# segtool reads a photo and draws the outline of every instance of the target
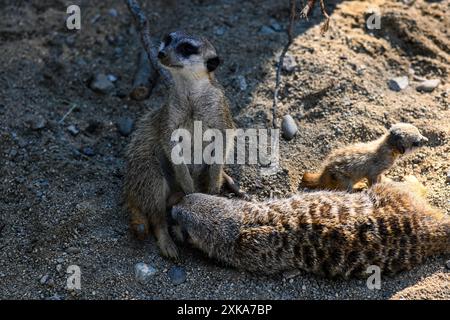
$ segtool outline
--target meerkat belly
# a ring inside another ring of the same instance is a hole
[[[209,129],[214,129],[209,126],[203,119],[199,118],[200,119],[187,119],[179,128],[185,130],[189,133],[190,141],[189,147],[190,151],[190,160],[187,166],[191,175],[194,180],[198,180],[202,174],[204,174],[208,166],[207,162],[205,162],[204,152],[206,147],[212,142],[210,141],[204,141],[204,132]]]

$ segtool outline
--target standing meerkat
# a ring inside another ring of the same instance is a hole
[[[409,269],[423,261],[427,256],[450,253],[450,218],[427,204],[423,196],[423,187],[416,181],[382,183],[376,184],[366,192],[354,193],[330,191],[303,192],[286,199],[257,203],[228,199],[202,194],[193,194],[186,196],[172,208],[172,217],[174,221],[174,232],[179,240],[188,242],[209,256],[236,268],[262,274],[272,274],[285,271],[302,270],[325,277],[340,278],[367,276],[366,269],[372,265],[378,266],[383,274],[392,274]]]
[[[152,227],[159,247],[163,255],[174,258],[178,258],[178,249],[169,235],[166,219],[166,201],[169,194],[179,191],[189,194],[194,192],[219,193],[224,178],[228,184],[232,179],[223,172],[223,164],[194,164],[196,162],[176,164],[171,160],[174,147],[181,141],[172,141],[172,134],[178,129],[188,130],[192,138],[192,159],[194,159],[194,121],[201,121],[203,130],[210,128],[219,130],[225,135],[225,130],[235,128],[224,91],[215,78],[213,72],[218,66],[220,61],[215,49],[208,40],[178,31],[166,36],[159,49],[158,60],[170,73],[174,83],[168,91],[166,103],[160,109],[145,115],[133,136],[127,151],[127,167],[125,176],[124,191],[125,204],[130,216],[130,226],[139,239],[143,239],[148,235],[149,227]],[[224,160],[230,147],[225,145]]]
[[[375,183],[379,182],[383,173],[391,167],[399,156],[424,145],[429,140],[423,136],[415,126],[405,123],[397,123],[391,127],[388,132],[378,139],[367,143],[360,143],[344,147],[331,152],[324,161],[324,165],[320,173],[304,173],[302,180],[302,186],[312,189],[319,189],[342,190],[352,191],[355,184],[365,178],[368,180],[369,187]]]

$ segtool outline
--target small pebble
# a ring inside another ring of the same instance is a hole
[[[216,27],[214,33],[218,36],[222,36],[224,35],[226,30],[225,27]]]
[[[133,119],[132,119],[128,117],[122,117],[124,118],[120,118],[117,122],[117,126],[119,133],[123,136],[129,136],[133,130],[134,123]]]
[[[285,115],[282,120],[282,123],[281,128],[283,137],[287,140],[291,140],[294,137],[298,130],[298,128],[294,120],[291,115]]]
[[[69,125],[67,128],[67,129],[71,135],[75,136],[78,135],[79,131],[79,129],[74,125]]]
[[[75,247],[70,247],[67,249],[67,253],[72,254],[76,254],[80,253],[81,250],[79,248]]]
[[[270,22],[270,27],[274,30],[278,32],[282,31],[282,27],[275,19],[271,19]]]
[[[266,26],[262,26],[260,30],[259,29],[259,34],[264,35],[270,35],[275,33],[275,31],[270,27]]]
[[[397,92],[403,90],[407,88],[409,84],[409,81],[407,76],[401,76],[403,77],[398,77],[391,79],[388,81],[388,85],[390,89]]]
[[[182,267],[176,266],[174,266],[170,268],[168,272],[168,275],[170,279],[174,285],[178,285],[186,281],[186,277],[187,277],[185,269]]]
[[[440,83],[440,79],[429,79],[431,80],[426,80],[419,84],[416,88],[417,91],[422,92],[432,92]]]
[[[448,270],[450,270],[450,260],[447,260],[445,265]]]
[[[135,277],[137,281],[143,283],[147,282],[150,278],[156,274],[157,270],[153,267],[147,264],[140,262],[135,265]]]
[[[110,10],[109,8],[108,14],[112,17],[117,17],[118,15],[118,13],[116,9],[112,8]]]
[[[37,131],[42,129],[46,127],[47,122],[45,118],[39,115],[34,117],[28,118],[26,122],[27,122],[31,129]]]
[[[117,76],[116,76],[112,74],[108,74],[107,76],[108,80],[112,82],[116,82],[118,80]]]
[[[48,274],[44,275],[40,280],[40,283],[43,284],[47,283],[47,282],[49,279],[49,275]]]
[[[286,54],[283,60],[282,70],[287,72],[289,73],[293,71],[297,65],[297,64],[294,57],[292,55],[288,54]]]
[[[90,88],[94,91],[100,93],[105,94],[113,90],[114,86],[113,82],[109,79],[107,75],[103,74],[98,74],[93,77],[93,78],[90,84]]]
[[[450,183],[450,169],[447,173],[446,180],[447,183]]]
[[[246,80],[244,76],[241,75],[237,77],[237,80],[239,88],[241,91],[245,91],[246,90],[248,86]]]
[[[85,147],[82,149],[82,153],[87,156],[94,156],[95,154],[94,150],[90,147]]]

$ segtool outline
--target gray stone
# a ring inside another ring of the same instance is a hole
[[[117,17],[118,15],[118,13],[116,9],[112,8],[108,10],[108,14],[112,17]]]
[[[81,150],[84,155],[89,156],[94,156],[95,154],[94,150],[90,147],[83,147],[82,150]]]
[[[288,72],[292,72],[295,68],[297,65],[297,64],[294,57],[292,55],[288,54],[287,53],[284,57],[283,61],[282,70]]]
[[[114,85],[112,81],[109,79],[107,75],[103,74],[98,74],[93,77],[93,78],[90,84],[90,88],[94,91],[100,93],[105,94],[112,91],[114,89]]]
[[[419,84],[416,88],[417,91],[422,92],[432,92],[440,83],[440,79],[429,79],[431,80],[426,80]]]
[[[244,76],[241,75],[237,77],[237,83],[239,87],[239,88],[241,91],[245,91],[246,90],[248,86],[246,80]]]
[[[450,270],[450,260],[447,260],[445,265],[448,270]]]
[[[116,76],[112,74],[108,74],[107,76],[108,80],[112,82],[116,82],[118,80],[117,76]]]
[[[37,131],[42,129],[46,127],[47,123],[47,122],[45,118],[39,115],[37,116],[29,117],[26,121],[31,129]]]
[[[170,279],[174,285],[178,285],[186,281],[187,275],[185,269],[182,267],[176,266],[174,266],[170,268],[168,272],[168,275]]]
[[[270,22],[270,27],[274,30],[278,32],[282,31],[282,27],[278,22],[277,20],[273,19],[271,19]]]
[[[79,129],[74,125],[69,125],[67,128],[67,129],[71,135],[75,136],[78,135],[79,131]]]
[[[402,77],[397,77],[389,80],[388,83],[389,88],[392,90],[397,92],[403,90],[407,88],[409,84],[409,81],[407,76],[400,76]]]
[[[218,36],[223,36],[225,34],[226,30],[226,28],[224,27],[216,27],[214,33]]]
[[[133,119],[132,119],[128,117],[121,117],[117,122],[117,126],[119,133],[123,136],[129,136],[133,130],[134,123]]]
[[[275,33],[275,31],[270,27],[266,26],[262,26],[260,30],[259,29],[259,34],[264,35],[270,35]]]
[[[450,169],[448,172],[447,170],[446,182],[449,183],[450,183]]]
[[[48,274],[44,275],[42,278],[41,276],[40,283],[41,285],[46,284],[49,279],[49,275]]]
[[[76,254],[80,253],[81,250],[79,248],[75,247],[70,247],[67,249],[67,253],[72,254]]]
[[[146,282],[152,277],[156,274],[157,270],[153,267],[149,265],[142,262],[135,264],[135,277],[138,282],[144,283]]]
[[[282,123],[281,128],[283,137],[287,140],[291,140],[294,137],[298,130],[298,128],[294,120],[291,115],[285,115],[282,120]]]

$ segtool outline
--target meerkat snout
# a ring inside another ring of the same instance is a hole
[[[428,138],[422,135],[417,127],[407,123],[397,123],[392,126],[389,131],[389,144],[402,154],[423,146],[428,142]]]
[[[217,68],[221,61],[217,54],[216,50],[207,39],[200,37],[189,35],[181,31],[177,31],[166,35],[161,43],[158,53],[158,58],[162,65],[167,68],[173,73],[178,69],[183,69],[183,72],[188,71],[195,73],[208,73],[212,72]]]

